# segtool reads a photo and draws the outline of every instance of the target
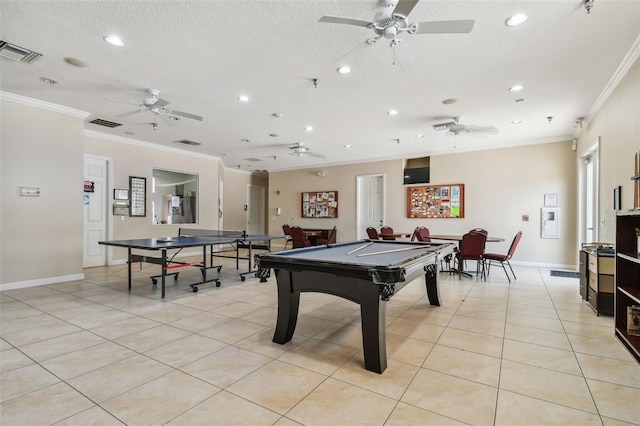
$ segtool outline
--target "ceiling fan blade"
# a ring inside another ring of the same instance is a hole
[[[124,117],[136,114],[142,112],[147,111],[144,109],[139,109],[141,110],[137,110],[121,114],[115,116],[118,117]]]
[[[369,39],[359,44],[348,52],[337,61],[333,64],[337,67],[345,65],[348,65],[351,60],[355,57],[362,51],[371,45],[375,44],[375,41],[371,43],[368,41],[373,39]]]
[[[447,130],[449,129],[456,124],[454,121],[449,122],[434,124],[433,126],[434,130]]]
[[[403,72],[405,72],[412,68],[415,64],[414,60],[407,46],[403,43],[393,43],[394,63],[398,64]]]
[[[307,152],[306,155],[318,158],[326,158],[326,156],[324,155],[315,153]]]
[[[399,0],[392,14],[393,15],[400,15],[406,18],[411,12],[417,4],[419,0]]]
[[[318,21],[320,22],[340,24],[350,25],[354,26],[365,27],[365,28],[370,26],[374,24],[371,22],[360,20],[355,19],[338,17],[328,16],[324,16]]]
[[[473,20],[452,20],[450,21],[433,21],[417,23],[417,29],[413,34],[433,34],[456,33],[469,33],[473,28],[475,21]]]
[[[200,116],[192,114],[174,110],[168,110],[167,113],[171,115],[171,114],[187,118],[193,119],[199,121],[203,121],[203,118]]]
[[[163,107],[164,107],[170,103],[170,102],[160,98],[153,103],[154,106]]]
[[[498,128],[491,126],[479,126],[469,125],[471,126],[466,126],[467,130],[472,133],[487,134],[496,134],[499,132]]]

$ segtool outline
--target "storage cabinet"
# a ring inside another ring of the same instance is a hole
[[[634,357],[640,362],[640,336],[628,334],[627,307],[632,306],[640,306],[640,258],[638,252],[638,241],[636,229],[640,229],[640,211],[630,211],[628,212],[619,212],[616,217],[616,254],[615,261],[616,273],[615,302],[615,334],[629,350]]]
[[[603,252],[598,249],[590,250],[580,250],[580,293],[583,299],[586,300],[599,316],[601,314],[612,316],[614,312],[614,262],[615,258],[613,253]]]

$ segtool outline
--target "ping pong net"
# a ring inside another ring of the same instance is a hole
[[[191,229],[179,228],[179,236],[184,237],[194,236],[207,237],[234,238],[240,239],[244,239],[247,235],[245,230],[219,230],[197,229]]]

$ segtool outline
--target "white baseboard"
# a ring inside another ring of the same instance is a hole
[[[26,288],[59,283],[79,280],[83,280],[85,277],[84,273],[78,274],[63,276],[46,278],[34,280],[0,284],[0,291],[4,291],[9,290]]]
[[[573,271],[577,271],[576,265],[571,265],[557,264],[547,263],[533,262],[515,261],[511,260],[510,262],[513,266],[517,265],[519,266],[532,267],[536,267],[554,269],[560,269]]]

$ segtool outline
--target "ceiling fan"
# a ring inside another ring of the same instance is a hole
[[[387,10],[396,5],[391,14],[384,12],[375,17],[373,22],[355,19],[329,16],[320,17],[320,22],[350,25],[373,29],[375,36],[365,41],[350,52],[345,57],[357,50],[374,44],[382,37],[391,40],[390,45],[394,52],[394,63],[398,63],[403,71],[410,69],[414,64],[410,53],[398,36],[404,32],[411,34],[437,34],[470,33],[474,25],[474,20],[456,20],[444,21],[410,22],[408,16],[420,0],[397,0],[391,0],[386,3]]]
[[[498,128],[492,126],[488,126],[466,125],[460,123],[461,117],[457,116],[452,118],[452,121],[433,125],[434,130],[448,130],[448,134],[454,135],[456,136],[460,134],[470,133],[479,134],[493,135],[498,133]]]
[[[306,147],[303,143],[298,143],[287,147],[292,151],[288,154],[300,157],[311,156],[319,158],[325,158],[325,156],[320,154],[317,154],[310,152],[310,148]]]
[[[200,116],[184,112],[174,110],[167,107],[170,102],[160,98],[159,99],[160,91],[156,89],[148,89],[149,96],[145,98],[142,103],[137,106],[141,107],[137,110],[118,115],[116,117],[123,117],[143,112],[151,112],[155,114],[154,121],[159,116],[169,124],[172,124],[170,120],[176,120],[176,118],[171,116],[178,116],[201,121],[204,119]],[[157,127],[157,124],[154,124],[154,131]]]

